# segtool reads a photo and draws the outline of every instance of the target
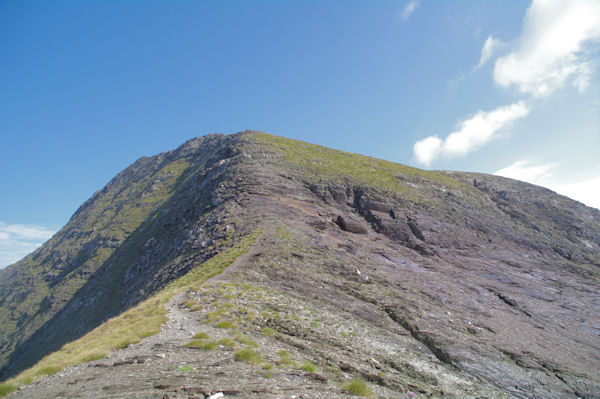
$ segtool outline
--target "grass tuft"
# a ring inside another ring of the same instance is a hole
[[[295,366],[296,364],[288,352],[284,350],[280,350],[279,353],[280,359],[279,363],[283,365],[286,365]]]
[[[258,347],[258,345],[254,340],[247,336],[243,334],[238,334],[237,336],[236,334],[235,340],[249,347]]]
[[[273,337],[277,335],[277,332],[269,327],[264,327],[262,330],[263,335],[264,335],[267,337]]]
[[[230,321],[223,321],[218,323],[214,326],[217,328],[225,329],[229,329],[236,328],[237,326],[236,324]]]
[[[204,332],[199,332],[192,337],[192,338],[197,339],[209,339],[210,337],[210,335],[208,333]]]
[[[191,308],[197,305],[197,302],[194,300],[192,299],[188,299],[190,300],[184,300],[186,301],[182,302],[182,305],[187,308]]]
[[[344,390],[352,395],[364,397],[369,397],[373,396],[373,393],[362,379],[356,378],[345,385]]]
[[[223,346],[230,347],[234,347],[236,346],[236,342],[230,338],[221,338],[220,340],[219,338],[218,344]]]
[[[257,352],[249,348],[239,350],[234,353],[235,360],[240,361],[244,361],[250,363],[259,365],[263,363],[263,359]]]
[[[317,367],[312,363],[309,361],[304,361],[300,368],[305,371],[314,373],[315,372],[317,371]]]
[[[206,320],[210,322],[219,320],[226,312],[226,309],[222,308],[215,311],[211,312],[208,313],[204,316]]]
[[[184,345],[187,347],[193,349],[213,350],[217,348],[217,344],[216,343],[212,341],[198,340],[193,340],[188,343]]]

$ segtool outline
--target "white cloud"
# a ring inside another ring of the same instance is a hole
[[[551,170],[556,168],[557,164],[548,163],[544,163],[537,159],[531,160],[526,159],[518,161],[510,165],[495,172],[494,174],[497,175],[536,184],[540,182],[540,180],[548,179],[553,177]]]
[[[442,140],[436,136],[430,136],[415,143],[413,150],[415,156],[418,162],[428,167],[435,160],[441,157],[449,159],[457,157],[461,157],[479,148],[484,145],[495,137],[497,133],[507,128],[514,121],[528,115],[530,111],[523,101],[519,102],[493,110],[488,112],[480,111],[470,118],[458,124],[457,130],[451,133],[446,139]]]
[[[6,233],[25,239],[34,240],[46,240],[50,238],[55,232],[53,231],[41,226],[16,224],[8,225],[0,222],[0,231]]]
[[[16,224],[8,224],[0,221],[0,268],[7,266],[21,259],[36,249],[53,235],[55,231],[43,226]]]
[[[546,163],[537,159],[535,160],[521,160],[497,171],[493,174],[519,180],[546,187],[554,191],[583,203],[588,206],[600,209],[600,165],[593,170],[591,174],[584,178],[557,179],[551,171],[556,169],[559,165],[551,163]]]
[[[442,150],[443,145],[443,141],[436,135],[434,136],[430,136],[424,139],[417,141],[414,145],[413,152],[419,163],[429,166],[431,163],[439,157]]]
[[[406,5],[401,13],[401,18],[405,21],[409,19],[412,14],[419,6],[419,5],[418,1],[411,1]]]
[[[579,201],[591,207],[600,209],[600,176],[570,183],[560,183],[550,187],[552,189],[558,193]]]
[[[475,66],[474,71],[480,68],[487,63],[487,62],[492,56],[495,50],[503,44],[501,40],[495,39],[490,34],[486,40],[483,47],[481,51],[480,59],[479,63]]]
[[[594,51],[592,44],[600,39],[600,2],[596,0],[534,0],[525,15],[521,37],[517,41],[516,50],[497,59],[494,68],[494,79],[496,83],[505,88],[516,86],[520,92],[538,97],[544,97],[570,82],[581,92],[586,88],[592,71],[591,61]]]

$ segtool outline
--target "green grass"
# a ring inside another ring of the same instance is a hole
[[[239,334],[235,336],[235,340],[240,343],[245,345],[249,347],[258,347],[258,345],[254,340],[247,336],[243,334]]]
[[[352,395],[364,397],[369,397],[373,396],[373,393],[362,379],[355,378],[348,383],[344,386],[344,390]]]
[[[222,338],[217,341],[219,345],[225,346],[228,347],[234,347],[236,346],[236,342],[230,338],[224,337],[226,338]]]
[[[261,365],[264,361],[261,356],[257,352],[249,348],[239,350],[234,353],[234,359],[238,361],[243,361],[254,364]]]
[[[102,268],[115,252],[116,248],[99,247],[91,251],[88,247],[102,235],[124,241],[120,249],[136,247],[125,243],[142,242],[139,238],[144,234],[131,234],[141,228],[148,219],[166,203],[189,174],[190,158],[172,161],[160,160],[161,155],[151,162],[153,173],[124,185],[121,181],[110,184],[75,214],[72,221],[37,252],[37,256],[29,255],[19,263],[20,276],[30,276],[26,280],[16,276],[0,283],[0,292],[7,293],[9,285],[13,298],[22,298],[12,310],[3,305],[0,306],[0,325],[6,337],[13,335],[20,328],[16,321],[26,316],[30,327],[40,326],[55,314],[55,309],[51,309],[45,298],[54,298],[57,303],[67,303],[72,299],[74,294],[85,286],[89,278]],[[76,267],[65,267],[66,274],[60,278],[60,284],[44,280],[45,270],[48,266],[48,257],[51,253],[58,257],[69,256]],[[34,344],[27,349],[29,358],[46,354],[44,344]],[[119,309],[118,305],[112,308],[99,303],[98,311],[102,317]],[[83,361],[76,357],[67,359],[67,363]],[[97,326],[89,324],[82,327],[87,330]],[[108,295],[109,300],[115,298],[120,299],[117,295]],[[128,267],[133,263],[123,258]],[[11,385],[19,386],[23,382],[17,382]],[[72,234],[75,232],[88,232],[85,234]],[[137,250],[124,251],[137,254]],[[26,339],[30,336],[26,334],[20,338]],[[18,381],[27,381],[25,377]],[[35,328],[28,328],[32,333]]]
[[[232,329],[237,327],[237,326],[234,322],[228,321],[221,321],[215,325],[216,328],[225,329]]]
[[[278,226],[277,229],[277,236],[279,239],[288,241],[295,237],[294,236],[294,235],[287,227],[283,226]]]
[[[263,364],[262,362],[262,369],[266,370],[270,370],[274,368],[274,366],[273,364],[268,362],[264,362]]]
[[[305,371],[314,373],[315,372],[317,371],[317,367],[312,363],[309,361],[304,361],[300,368]]]
[[[195,300],[191,299],[183,302],[182,305],[187,308],[192,308],[197,305],[197,302]]]
[[[128,337],[125,339],[115,344],[112,349],[116,350],[123,349],[131,345],[139,343],[141,339],[141,337],[137,336],[139,337]]]
[[[88,355],[83,358],[82,359],[83,362],[89,362],[101,359],[105,357],[105,355],[104,354],[100,352],[101,353],[92,353]]]
[[[184,345],[187,347],[193,349],[213,350],[217,348],[217,343],[213,342],[214,341],[197,340],[193,340],[188,343]]]
[[[280,357],[279,363],[283,365],[295,366],[296,364],[294,360],[293,360],[288,352],[284,350],[280,350],[278,353]]]
[[[269,379],[274,377],[274,374],[271,372],[266,372],[264,375],[265,378]]]
[[[178,372],[186,373],[195,371],[196,369],[194,367],[187,365],[186,366],[182,366],[177,369]]]
[[[208,313],[204,316],[206,320],[210,322],[215,321],[216,321],[222,318],[222,317],[227,311],[227,310],[222,308],[215,311],[211,312]]]
[[[37,370],[36,375],[41,376],[56,374],[62,370],[62,367],[58,366],[46,366],[48,367],[44,367]]]
[[[5,396],[15,391],[16,391],[17,387],[14,386],[14,385],[6,383],[2,383],[1,385],[0,383],[0,397],[3,396]]]
[[[198,339],[209,339],[210,337],[211,336],[207,333],[205,332],[200,332],[196,334],[191,338]]]
[[[87,362],[91,358],[103,357],[114,349],[127,344],[139,342],[142,338],[158,333],[163,323],[167,321],[166,302],[175,295],[186,290],[198,290],[206,280],[222,271],[244,253],[254,244],[262,232],[258,230],[242,238],[229,249],[215,256],[171,283],[154,295],[94,329],[79,339],[66,344],[61,349],[46,356],[33,366],[1,385],[7,387],[18,387],[36,380],[43,376],[70,366]]]
[[[410,181],[419,182],[424,179],[443,186],[452,188],[461,187],[467,192],[473,191],[470,187],[440,172],[427,171],[395,163],[357,154],[348,153],[308,143],[267,134],[258,134],[252,137],[254,141],[268,146],[280,152],[284,161],[296,167],[304,177],[316,181],[336,181],[343,184],[348,177],[359,184],[402,195],[412,200],[426,200],[418,188],[402,183],[400,178]]]
[[[277,335],[277,332],[269,327],[264,327],[262,330],[263,335],[264,335],[267,337],[273,337]]]

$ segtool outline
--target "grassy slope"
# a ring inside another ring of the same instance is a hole
[[[256,142],[263,144],[282,153],[284,161],[296,167],[305,176],[312,180],[343,183],[349,179],[353,180],[358,184],[375,187],[379,190],[400,194],[406,197],[424,200],[421,190],[413,185],[425,181],[449,188],[458,188],[475,193],[472,187],[450,177],[443,173],[432,171],[427,171],[387,161],[358,154],[354,154],[328,148],[304,142],[267,134],[259,134],[253,137]]]
[[[13,267],[15,272],[4,280],[0,292],[4,293],[4,305],[0,307],[0,323],[3,327],[0,338],[6,339],[9,335],[18,329],[22,331],[24,326],[28,326],[29,331],[33,331],[71,299],[73,294],[85,284],[89,276],[108,259],[116,249],[93,244],[100,234],[122,240],[138,227],[151,213],[172,195],[189,165],[186,160],[180,159],[160,167],[146,179],[134,183],[123,189],[116,187],[95,198],[92,206],[75,215],[72,222],[41,248]],[[62,266],[57,283],[43,278],[55,272],[57,263]],[[114,204],[124,204],[120,208]]]
[[[171,283],[162,290],[136,306],[109,320],[79,339],[63,346],[60,350],[45,357],[33,367],[24,371],[17,376],[0,385],[0,397],[17,389],[18,386],[28,384],[46,375],[57,373],[66,367],[102,358],[111,350],[123,348],[130,344],[135,344],[145,337],[159,333],[162,324],[167,320],[165,305],[168,300],[179,292],[190,289],[197,289],[209,278],[221,272],[254,244],[262,232],[258,230],[245,237],[238,243],[228,250],[219,254]]]
[[[380,192],[389,193],[415,203],[429,207],[439,211],[446,200],[443,196],[431,194],[438,190],[451,190],[461,197],[461,201],[480,207],[485,205],[482,199],[485,195],[469,184],[442,172],[426,171],[356,154],[351,154],[307,143],[265,134],[253,134],[249,139],[281,154],[281,158],[290,169],[309,182],[346,185],[349,181],[355,186],[368,187]],[[247,241],[257,239],[249,237],[237,246],[239,253],[233,249],[221,254],[167,286],[164,290],[92,331],[81,339],[65,345],[61,350],[46,357],[35,366],[0,386],[0,395],[3,390],[8,391],[19,385],[26,384],[42,375],[54,373],[66,366],[91,360],[103,356],[108,351],[138,341],[142,338],[157,332],[165,319],[164,305],[176,292],[202,283],[211,275],[219,272],[247,249],[251,243],[243,244]],[[110,225],[100,225],[95,228],[108,229]],[[458,213],[458,209],[448,208],[448,212]],[[494,207],[487,212],[497,212]],[[110,200],[106,205],[110,209]],[[127,204],[123,210],[129,209]],[[138,325],[140,330],[136,331]]]

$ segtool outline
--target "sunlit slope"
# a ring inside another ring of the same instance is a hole
[[[190,140],[176,150],[137,161],[81,207],[64,229],[28,258],[0,273],[3,288],[0,309],[8,330],[1,338],[4,365],[1,378],[12,377],[48,357],[13,383],[21,384],[71,363],[92,359],[130,340],[107,332],[104,322],[118,315],[118,330],[140,325],[132,315],[144,315],[153,321],[131,337],[132,343],[153,331],[164,320],[160,301],[143,302],[191,271],[198,272],[260,227],[270,230],[269,239],[241,266],[218,277],[242,286],[249,283],[270,295],[290,299],[289,306],[303,308],[307,313],[323,312],[323,317],[312,317],[303,333],[266,315],[272,305],[256,297],[254,305],[267,311],[263,316],[248,321],[248,334],[260,334],[267,327],[279,333],[269,337],[289,343],[289,335],[301,334],[306,357],[331,365],[329,391],[338,393],[343,374],[336,361],[353,362],[341,348],[351,344],[357,359],[374,357],[392,375],[384,377],[357,364],[348,369],[389,389],[402,393],[411,377],[377,350],[377,341],[384,338],[392,350],[404,352],[418,364],[448,372],[448,382],[455,371],[466,381],[485,381],[485,386],[472,385],[473,390],[500,389],[518,395],[526,389],[515,382],[525,374],[540,396],[547,392],[592,392],[598,362],[596,326],[591,320],[597,306],[600,258],[600,212],[537,186],[485,174],[424,170],[249,130],[235,135],[213,135]],[[335,337],[336,321],[348,318],[364,327],[363,340],[373,334],[379,338],[365,347],[355,336]],[[417,377],[422,392],[467,392],[456,386],[430,387],[428,377]],[[214,297],[206,303],[202,290],[185,294],[213,309],[222,298]],[[229,311],[232,318],[246,317],[244,299],[240,297]],[[89,350],[71,359],[75,340],[86,336]],[[255,384],[250,373],[239,384]],[[200,310],[196,326],[205,326]],[[188,356],[183,346],[172,352]],[[61,372],[53,377],[60,387]],[[314,323],[323,327],[315,336]],[[213,319],[207,327],[218,329]]]
[[[144,338],[157,333],[162,325],[167,319],[164,305],[173,295],[188,290],[198,290],[207,279],[221,272],[249,248],[256,241],[260,234],[258,230],[253,233],[244,237],[229,249],[217,255],[191,271],[168,284],[165,288],[139,304],[117,316],[110,319],[81,338],[66,344],[57,351],[46,356],[33,367],[0,385],[0,396],[13,391],[18,387],[32,382],[46,375],[57,373],[66,367],[103,358],[111,351],[123,348],[131,344],[135,344]]]

